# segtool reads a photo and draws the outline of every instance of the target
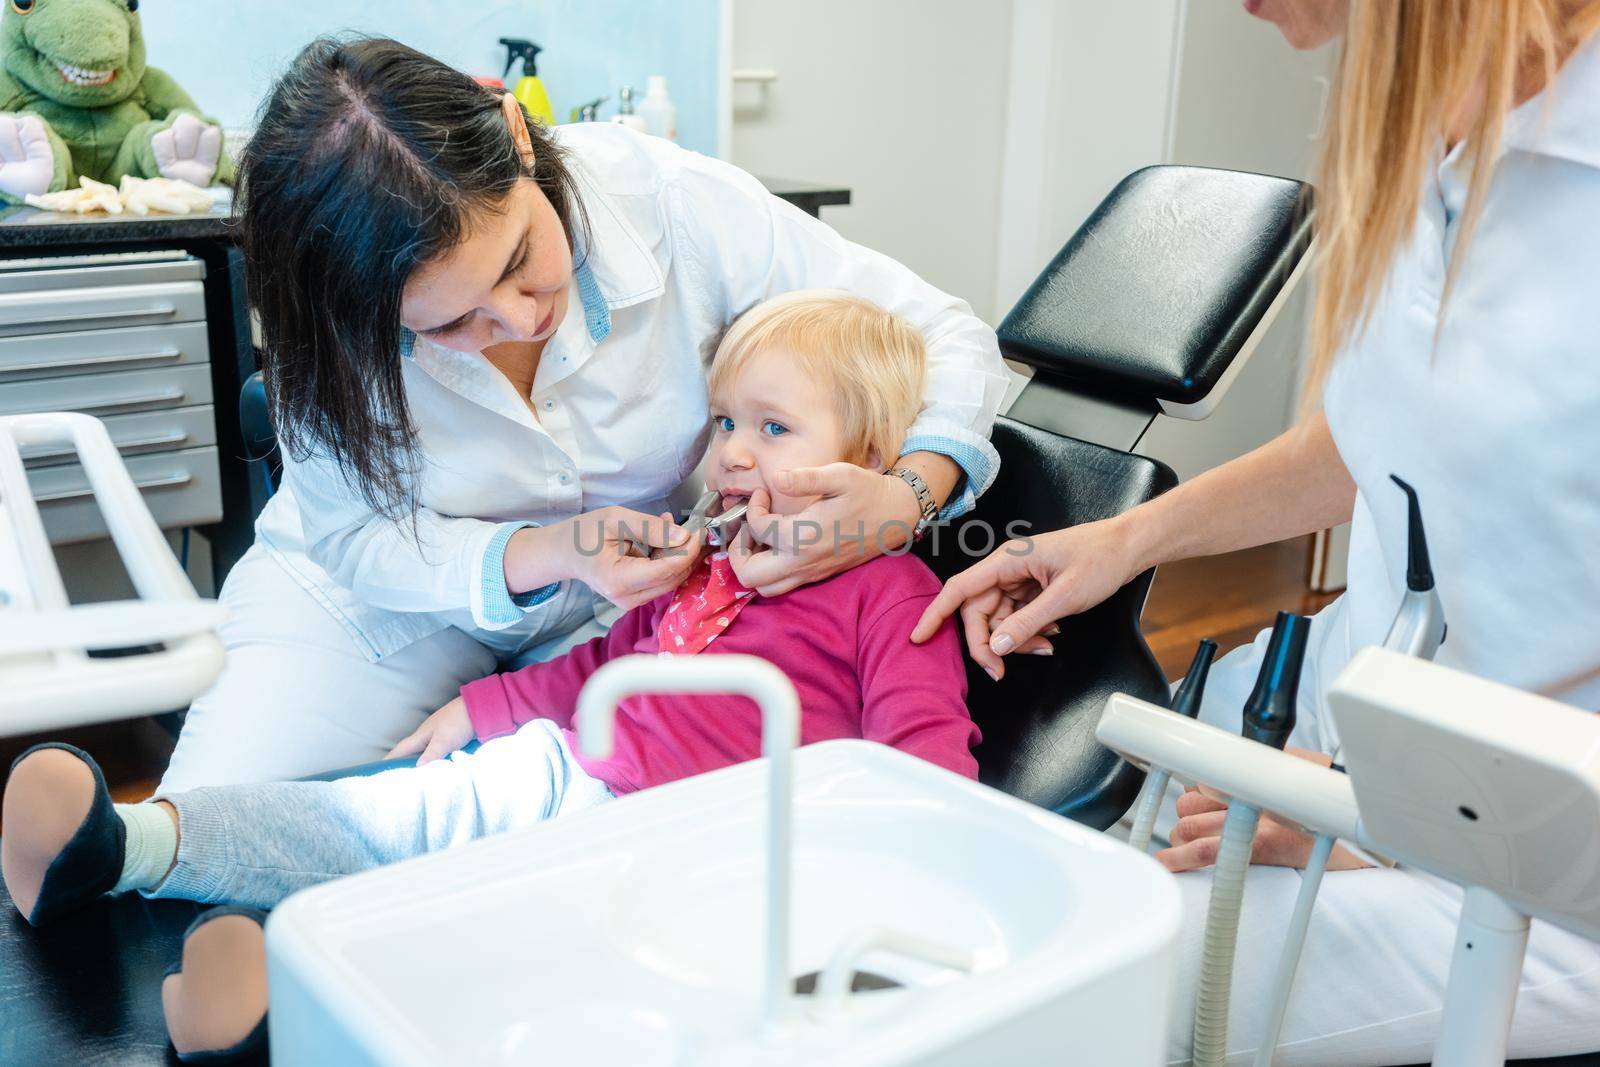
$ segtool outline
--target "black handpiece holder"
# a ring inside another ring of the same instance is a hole
[[[1242,736],[1280,750],[1284,747],[1296,723],[1296,700],[1311,622],[1309,617],[1279,611],[1273,628],[1266,655],[1253,690],[1244,708]]]
[[[1172,711],[1190,718],[1197,718],[1200,708],[1209,671],[1218,649],[1217,643],[1209,638],[1200,642],[1185,676],[1174,695],[1170,706]]]

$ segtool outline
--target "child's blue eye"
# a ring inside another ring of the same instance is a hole
[[[763,424],[762,428],[763,432],[775,437],[780,436],[790,431],[781,424],[770,420]]]
[[[723,432],[731,432],[734,428],[734,424],[732,419],[726,416],[718,416],[715,420],[717,428]]]

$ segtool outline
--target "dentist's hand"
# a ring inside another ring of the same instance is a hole
[[[402,740],[387,754],[386,759],[418,755],[417,765],[421,766],[459,750],[474,739],[474,730],[463,698],[457,697],[433,713],[411,734]]]
[[[1145,568],[1130,549],[1131,540],[1115,518],[1007,541],[984,559],[951,578],[925,612],[910,636],[915,643],[929,640],[948,616],[960,610],[970,655],[997,680],[1004,673],[1003,657],[1014,652],[1037,653],[1041,635],[1048,635],[1056,620],[1085,611],[1106,599]]]
[[[773,480],[778,492],[794,498],[819,498],[794,515],[773,514],[769,493],[759,488],[751,496],[740,534],[727,549],[739,582],[765,596],[774,596],[827,578],[904,545],[910,538],[921,515],[915,491],[903,480],[842,461],[820,467],[777,472]]]
[[[604,507],[546,527],[520,529],[506,545],[505,567],[508,589],[514,594],[536,589],[555,581],[577,579],[624,610],[644,604],[676,588],[687,577],[704,547],[703,534],[691,535],[675,523],[669,513],[653,516],[618,506]],[[667,549],[655,560],[642,553],[651,548]]]
[[[1156,853],[1155,858],[1174,873],[1205,868],[1215,863],[1229,804],[1191,787],[1179,797],[1177,803],[1178,821],[1169,836],[1170,847]],[[1263,813],[1252,846],[1251,863],[1304,869],[1314,846],[1314,837],[1280,821],[1269,813]],[[1354,870],[1373,866],[1337,843],[1329,856],[1328,870]],[[1290,746],[1284,749],[1286,753],[1324,767],[1331,766],[1331,756]]]

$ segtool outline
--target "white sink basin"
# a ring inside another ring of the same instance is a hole
[[[812,997],[794,996],[776,1027],[762,1022],[761,984],[768,759],[635,795],[557,822],[331,883],[297,894],[275,911],[268,928],[273,1059],[290,1064],[776,1064],[1027,1063],[1157,1064],[1163,1057],[1178,901],[1174,884],[1152,859],[1078,825],[880,745],[836,740],[794,754],[791,970],[797,976],[819,970],[847,938],[869,925],[888,928],[971,952],[971,975],[881,952],[863,956],[862,966],[909,988],[854,994],[837,1013],[820,1013]]]

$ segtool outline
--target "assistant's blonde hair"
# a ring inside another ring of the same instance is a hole
[[[1483,207],[1507,114],[1531,84],[1552,85],[1558,66],[1582,40],[1600,26],[1600,0],[1352,0],[1336,76],[1317,181],[1318,205],[1319,282],[1313,314],[1307,401],[1313,402],[1340,346],[1364,324],[1401,243],[1409,236],[1419,212],[1425,177],[1441,138],[1447,137],[1467,106],[1482,103],[1464,134],[1472,165],[1469,189],[1440,304],[1446,302]]]
[[[724,394],[740,371],[758,354],[780,347],[813,378],[828,384],[845,443],[845,460],[863,466],[873,457],[881,465],[899,457],[905,434],[920,410],[926,373],[926,346],[921,333],[904,320],[864,299],[839,290],[811,289],[790,292],[768,300],[747,311],[734,322],[719,344],[708,376],[711,396]]]

